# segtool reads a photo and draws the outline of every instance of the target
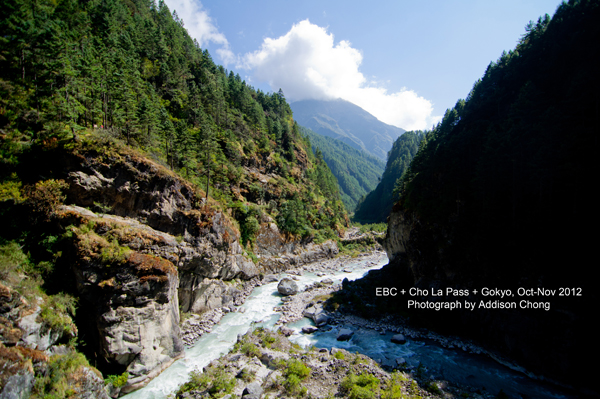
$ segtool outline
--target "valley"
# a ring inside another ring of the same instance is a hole
[[[303,39],[327,33],[307,20],[294,24],[288,35],[266,40],[257,52],[237,57],[237,73],[216,62],[200,40],[190,35],[196,23],[212,24],[210,18],[189,21],[189,26],[161,0],[41,1],[10,0],[0,11],[0,367],[0,398],[267,398],[271,397],[350,398],[567,398],[599,396],[594,369],[585,365],[598,356],[593,319],[599,302],[591,265],[595,236],[589,229],[596,217],[594,188],[599,114],[600,4],[590,0],[572,0],[527,25],[514,48],[490,63],[464,100],[460,99],[437,120],[425,99],[406,89],[392,94],[366,83],[363,74],[338,74],[325,84],[339,57],[325,57],[331,65],[320,71]],[[394,110],[413,126],[420,111],[419,125],[436,121],[430,130],[407,130],[385,123],[348,100],[318,90],[352,89],[351,83],[335,86],[351,75],[363,94],[392,101],[372,112]],[[289,99],[281,88],[263,91],[245,71],[275,62],[270,85],[309,64],[310,75],[297,75]],[[343,66],[359,65],[363,55],[344,40],[334,47],[332,38],[334,54],[351,54]],[[233,66],[226,40],[213,35],[223,47],[216,54]],[[278,62],[296,44],[293,65]],[[315,97],[297,96],[301,88]],[[393,108],[401,98],[405,108]]]

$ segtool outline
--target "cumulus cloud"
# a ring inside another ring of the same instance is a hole
[[[382,121],[408,130],[428,128],[441,118],[432,116],[433,108],[432,103],[411,90],[404,88],[396,93],[390,93],[383,87],[367,80],[359,69],[363,57],[360,51],[352,47],[348,40],[335,43],[333,34],[328,33],[326,29],[304,20],[293,26],[289,32],[278,38],[266,38],[259,50],[245,55],[239,67],[251,69],[256,79],[268,82],[274,91],[282,88],[287,98],[292,101],[307,99],[330,99],[341,98],[351,102],[368,111]]]
[[[184,21],[184,25],[191,37],[196,39],[202,48],[211,42],[219,46],[216,52],[226,66],[231,63],[235,62],[236,58],[230,47],[229,43],[224,34],[220,32],[213,22],[211,18],[200,2],[195,0],[164,0],[171,11],[176,11],[179,18]]]

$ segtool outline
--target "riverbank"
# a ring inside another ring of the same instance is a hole
[[[318,295],[327,295],[342,288],[340,284],[334,284],[330,277],[332,273],[346,268],[349,263],[363,262],[367,265],[375,265],[386,257],[385,252],[377,250],[362,254],[354,258],[344,255],[331,259],[322,260],[304,265],[275,274],[264,275],[262,279],[257,277],[242,283],[241,288],[234,298],[234,306],[226,306],[210,310],[200,315],[192,314],[186,314],[182,316],[181,329],[183,342],[186,347],[191,347],[205,334],[211,332],[213,327],[221,320],[223,316],[231,312],[244,312],[243,305],[254,289],[267,283],[281,280],[285,276],[296,278],[306,273],[313,273],[322,278],[325,282],[312,288],[307,287],[296,295],[284,298],[285,302],[280,308],[282,316],[278,324],[285,324],[301,319],[306,305],[311,298]]]

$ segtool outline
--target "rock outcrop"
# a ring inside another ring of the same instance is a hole
[[[126,149],[101,155],[92,150],[68,155],[62,160],[61,168],[70,187],[66,190],[68,206],[63,206],[58,215],[61,224],[70,228],[74,238],[69,257],[69,266],[76,277],[77,291],[86,313],[86,335],[93,338],[90,351],[98,362],[114,375],[126,370],[131,377],[121,393],[140,388],[182,354],[183,346],[179,324],[179,312],[201,313],[221,309],[228,311],[240,304],[245,294],[241,281],[249,281],[266,272],[276,272],[337,255],[337,246],[332,240],[319,245],[294,241],[284,237],[270,218],[266,215],[255,243],[258,266],[249,258],[240,244],[240,233],[228,214],[215,210],[194,187],[161,166]]]
[[[179,310],[177,290],[179,284],[177,268],[166,259],[133,251],[125,251],[121,255],[115,254],[119,249],[106,246],[103,237],[76,229],[76,239],[75,258],[79,260],[73,264],[73,271],[76,277],[77,289],[82,299],[82,306],[88,313],[89,323],[95,325],[97,336],[97,353],[101,354],[99,360],[114,369],[124,368],[130,376],[122,392],[128,392],[146,384],[150,380],[183,354],[183,346],[179,325]],[[109,251],[113,251],[112,257],[108,261]]]
[[[581,356],[581,343],[589,340],[589,315],[593,312],[591,299],[581,300],[559,296],[545,297],[524,297],[517,294],[518,287],[537,287],[543,277],[524,269],[517,273],[507,274],[501,280],[497,278],[490,280],[489,276],[471,269],[465,260],[458,262],[453,244],[456,232],[447,226],[422,223],[416,215],[396,205],[390,215],[387,237],[383,244],[391,263],[379,271],[371,272],[365,282],[369,286],[385,282],[388,286],[392,284],[398,289],[416,287],[428,291],[448,288],[469,290],[468,300],[476,304],[477,308],[473,311],[462,309],[436,312],[435,317],[425,311],[417,311],[399,307],[397,303],[378,303],[377,306],[393,308],[397,311],[410,313],[414,321],[447,334],[453,334],[474,339],[486,349],[511,359],[531,372],[542,375],[547,379],[579,385],[581,378],[573,367]],[[514,296],[504,298],[481,296],[481,287],[510,289]],[[495,302],[514,302],[515,308],[486,308],[480,304]],[[537,309],[522,308],[522,302],[547,302],[547,308]],[[416,298],[428,301],[444,300],[429,296]],[[464,298],[448,296],[445,300],[459,300]]]
[[[56,383],[66,384],[70,389],[70,398],[89,399],[95,398],[104,399],[110,398],[104,390],[104,382],[100,373],[88,365],[74,349],[58,344],[75,336],[77,331],[69,317],[54,310],[53,320],[60,320],[65,324],[53,323],[48,320],[48,316],[42,314],[42,307],[46,308],[50,305],[44,302],[49,298],[38,297],[31,303],[15,290],[1,283],[0,285],[0,398],[29,398],[34,391],[34,385],[41,376],[48,376],[54,379]],[[46,387],[38,381],[37,394],[41,394]],[[50,386],[51,392],[55,388]]]

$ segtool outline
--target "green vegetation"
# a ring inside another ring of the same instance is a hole
[[[295,394],[303,397],[306,393],[306,388],[300,386],[301,382],[307,378],[310,375],[311,369],[298,359],[290,358],[287,363],[284,372],[285,380],[283,384],[289,394]]]
[[[380,159],[368,154],[364,151],[354,148],[340,140],[318,134],[307,128],[300,127],[301,133],[307,136],[311,143],[313,150],[318,158],[319,152],[326,163],[337,180],[342,200],[346,208],[349,212],[353,212],[359,200],[373,190],[374,190],[383,173],[385,165]]]
[[[97,2],[44,2],[31,7],[24,0],[9,0],[1,10],[0,31],[1,43],[0,125],[4,132],[0,139],[0,200],[18,202],[27,196],[40,218],[48,218],[62,198],[60,192],[64,183],[57,179],[42,180],[27,167],[43,161],[45,151],[57,150],[46,173],[60,175],[61,171],[55,160],[62,157],[59,150],[75,153],[93,152],[112,161],[120,157],[118,147],[132,147],[183,176],[202,189],[202,197],[216,200],[222,210],[231,208],[241,228],[243,244],[252,246],[261,221],[260,215],[266,214],[276,220],[281,230],[293,236],[320,239],[333,238],[348,222],[335,179],[323,160],[313,154],[309,141],[300,131],[282,91],[265,93],[250,86],[235,73],[215,64],[207,50],[202,50],[188,34],[177,15],[172,15],[164,2],[125,1]],[[109,212],[111,207],[96,201],[97,211]]]
[[[75,395],[76,381],[81,378],[81,374],[87,369],[93,370],[90,366],[86,358],[80,353],[70,350],[67,354],[51,356],[45,368],[45,372],[37,372],[31,396],[32,399],[53,399],[64,398]]]
[[[358,376],[352,373],[347,375],[345,379],[342,381],[341,386],[342,391],[346,393],[350,399],[372,399],[378,396],[380,380],[371,374],[366,373],[362,373]]]
[[[408,380],[405,375],[399,372],[393,372],[390,377],[390,379],[386,381],[385,386],[382,392],[381,399],[402,399],[406,398],[403,392],[403,388]]]
[[[384,223],[389,215],[392,208],[393,203],[398,199],[397,194],[394,190],[398,181],[408,169],[413,158],[417,153],[420,144],[425,137],[425,133],[421,131],[403,133],[395,142],[388,154],[388,159],[381,180],[375,189],[361,198],[356,206],[356,210],[353,219],[360,222],[375,223]]]
[[[369,232],[384,233],[387,231],[387,227],[388,227],[387,223],[373,223],[361,224],[357,222],[353,222],[351,226],[358,227],[359,227],[359,232],[363,234]]]
[[[460,265],[461,272],[495,277],[514,281],[525,272],[536,281],[543,274],[545,283],[567,284],[566,278],[580,279],[580,273],[563,273],[559,267],[549,269],[548,265],[577,265],[586,263],[585,256],[593,246],[590,235],[576,233],[585,231],[585,215],[593,213],[596,206],[591,182],[595,179],[594,164],[597,135],[597,95],[600,84],[596,70],[599,57],[598,48],[600,4],[588,1],[570,1],[559,6],[553,18],[547,15],[529,24],[515,49],[502,54],[498,60],[489,64],[482,78],[476,82],[468,96],[446,112],[442,121],[428,134],[398,187],[402,209],[414,212],[422,223],[438,226],[437,231],[445,231],[444,237],[451,236],[452,246],[448,245],[448,237],[431,243],[438,248],[419,248],[429,254],[443,254],[444,259],[430,260],[431,264],[447,264]],[[559,231],[572,233],[555,234]]]
[[[230,394],[235,386],[236,379],[228,374],[222,369],[211,367],[207,367],[203,373],[195,369],[190,375],[190,380],[182,385],[176,393],[177,397],[180,397],[187,392],[196,390],[208,392],[210,398],[219,398],[228,394]]]
[[[105,379],[105,383],[110,384],[114,387],[116,388],[120,388],[126,385],[127,381],[128,381],[129,375],[126,371],[120,375],[108,375]]]

